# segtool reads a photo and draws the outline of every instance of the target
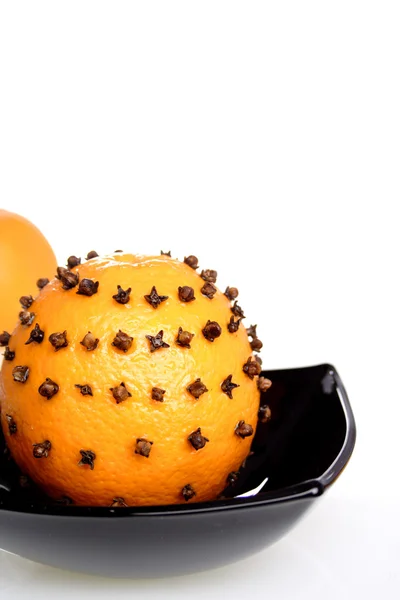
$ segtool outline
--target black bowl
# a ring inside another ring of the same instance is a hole
[[[345,390],[335,369],[328,364],[305,368],[269,371],[262,373],[273,381],[273,386],[261,399],[261,404],[269,403],[273,418],[265,424],[260,423],[252,447],[253,453],[247,460],[236,486],[226,490],[224,499],[199,504],[128,508],[78,507],[53,504],[34,492],[20,488],[17,471],[10,461],[3,461],[0,467],[0,544],[3,549],[34,561],[71,570],[114,577],[160,577],[184,574],[221,566],[244,558],[275,542],[289,530],[335,480],[346,465],[354,448],[356,432],[354,419]],[[269,477],[258,493],[249,497],[237,497],[256,488]]]

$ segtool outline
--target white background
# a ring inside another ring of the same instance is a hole
[[[43,230],[62,262],[71,253],[82,255],[93,248],[100,252],[118,249],[147,253],[171,249],[174,256],[197,254],[203,267],[218,269],[220,286],[237,285],[250,322],[257,322],[264,343],[263,364],[271,368],[331,362],[338,368],[347,388],[357,420],[358,441],[352,461],[331,492],[293,532],[275,546],[239,564],[203,574],[162,581],[110,581],[66,573],[38,565],[0,552],[0,598],[126,598],[251,597],[282,599],[398,598],[400,549],[398,439],[400,412],[399,375],[399,221],[394,211],[399,204],[400,116],[400,14],[398,1],[230,2],[73,2],[0,2],[0,206],[27,216]]]

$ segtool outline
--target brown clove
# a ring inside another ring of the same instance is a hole
[[[209,439],[202,435],[201,432],[201,428],[199,427],[189,435],[187,439],[195,450],[197,451],[203,448],[209,440]]]
[[[259,409],[258,414],[258,418],[261,423],[266,423],[271,420],[272,415],[272,411],[268,405],[262,405]]]
[[[151,398],[156,401],[163,402],[164,400],[164,398],[165,390],[162,389],[157,387],[153,387],[152,390]]]
[[[194,300],[195,300],[194,291],[193,287],[187,286],[180,287],[182,286],[178,287],[178,293],[179,299],[183,302],[190,302]]]
[[[68,269],[64,267],[58,266],[57,269],[56,274],[56,278],[60,280],[64,274],[68,272]]]
[[[17,433],[17,425],[14,419],[11,415],[7,414],[6,415],[6,420],[7,422],[10,435],[13,435]]]
[[[99,285],[99,281],[95,282],[93,280],[86,278],[85,278],[80,281],[77,293],[78,295],[82,295],[90,297],[97,293]]]
[[[133,337],[132,337],[125,333],[121,330],[120,329],[114,338],[113,341],[111,345],[117,348],[125,353],[131,348],[133,341]]]
[[[27,381],[30,372],[29,367],[25,366],[17,366],[13,369],[12,373],[14,381],[21,383],[25,383]]]
[[[33,322],[35,318],[35,313],[27,311],[21,311],[19,314],[19,319],[21,324],[25,326],[30,326]]]
[[[59,391],[59,387],[57,383],[55,383],[52,379],[48,378],[46,378],[45,382],[42,383],[38,389],[40,395],[44,397],[48,400],[49,400],[55,396],[58,392]]]
[[[20,303],[23,309],[29,309],[33,302],[33,298],[30,294],[29,296],[25,295],[27,296],[22,296],[19,300]]]
[[[237,482],[239,478],[240,474],[240,472],[238,471],[233,471],[229,473],[227,477],[227,481],[228,485],[234,486]]]
[[[260,352],[263,346],[263,344],[259,338],[253,338],[253,339],[250,344],[251,347],[253,351],[258,352]]]
[[[79,384],[75,384],[75,387],[79,389],[81,394],[84,396],[90,395],[88,396],[93,396],[93,394],[91,386],[87,384],[81,385]]]
[[[87,465],[90,467],[90,471],[94,469],[94,462],[96,458],[96,454],[91,450],[80,450],[81,458],[82,459],[78,462],[78,466],[82,466]]]
[[[234,287],[230,287],[228,286],[225,291],[224,294],[228,299],[232,301],[236,299],[238,297],[239,293],[238,289]]]
[[[240,385],[232,382],[232,374],[231,374],[222,382],[221,387],[222,391],[231,399],[233,399],[232,392],[233,389],[240,387]]]
[[[245,317],[243,310],[237,303],[237,301],[236,300],[231,308],[231,312],[237,317],[244,319]]]
[[[211,283],[216,283],[217,277],[217,271],[208,269],[206,270],[202,270],[200,276],[204,281]]]
[[[39,344],[43,342],[44,336],[44,331],[40,328],[39,324],[36,324],[34,328],[34,329],[31,330],[30,335],[28,339],[25,343],[25,346],[34,342]]]
[[[86,257],[86,260],[89,260],[97,257],[100,255],[95,251],[93,250],[89,252]]]
[[[244,420],[240,420],[237,424],[235,428],[235,434],[243,439],[252,435],[253,433],[253,428],[250,424],[246,424]]]
[[[256,331],[257,325],[251,325],[250,327],[246,329],[247,335],[252,338],[257,338],[257,333]]]
[[[39,278],[36,283],[37,286],[39,290],[41,290],[49,283],[49,279],[47,278]]]
[[[118,404],[126,400],[130,397],[132,397],[132,394],[128,391],[124,382],[121,382],[120,385],[110,389],[114,398],[115,399],[117,404]]]
[[[3,331],[0,335],[0,346],[3,347],[8,345],[11,338],[11,336],[7,331]]]
[[[171,347],[167,343],[163,341],[163,330],[160,330],[156,336],[146,335],[146,338],[149,340],[150,344],[150,352],[153,352],[162,348],[167,348]]]
[[[123,497],[114,497],[111,505],[109,506],[112,508],[121,507],[125,507],[129,506],[125,503],[125,501]]]
[[[62,283],[62,288],[65,290],[69,290],[77,286],[79,281],[79,274],[67,270],[61,274],[60,279]]]
[[[221,335],[222,331],[221,327],[220,326],[217,322],[208,320],[206,325],[205,326],[202,330],[202,332],[204,336],[208,341],[212,342]]]
[[[9,346],[6,346],[4,354],[4,360],[9,361],[10,361],[14,360],[15,356],[15,352],[11,350],[10,350]]]
[[[208,392],[208,390],[204,383],[202,382],[200,378],[198,378],[186,388],[189,393],[195,398],[197,399],[203,394],[207,392]]]
[[[257,361],[252,359],[252,357],[249,357],[247,361],[243,366],[243,371],[247,374],[249,378],[253,380],[255,376],[259,375],[261,371],[261,366]]]
[[[119,285],[117,285],[117,294],[113,295],[113,299],[117,302],[121,304],[127,304],[130,300],[130,294],[132,290],[131,287],[130,287],[125,290]]]
[[[179,327],[178,334],[176,340],[177,345],[181,346],[182,347],[191,348],[190,343],[194,336],[195,335],[191,333],[182,329],[182,327]]]
[[[48,440],[43,441],[45,442],[33,444],[33,456],[38,459],[43,458],[47,458],[51,449],[51,442]]]
[[[170,250],[166,252],[165,252],[161,250],[160,254],[166,256],[171,257],[171,252]]]
[[[149,441],[144,438],[137,438],[136,442],[135,453],[136,454],[143,456],[147,458],[149,457],[152,448],[153,442]]]
[[[217,290],[216,286],[212,283],[206,282],[200,290],[202,294],[210,299],[212,299],[213,298],[217,291]]]
[[[54,347],[56,352],[63,348],[68,346],[67,334],[67,330],[63,332],[59,332],[53,333],[49,336],[49,340],[50,344]]]
[[[183,497],[186,502],[190,500],[196,496],[196,493],[194,489],[191,484],[187,484],[182,488],[181,492],[183,496]]]
[[[193,255],[189,255],[189,256],[184,258],[184,263],[188,265],[190,267],[195,270],[198,268],[198,259],[197,257]]]
[[[240,317],[236,322],[234,316],[231,316],[230,320],[227,326],[228,330],[230,333],[234,333],[238,331],[242,319]]]
[[[153,286],[151,290],[150,294],[144,296],[145,300],[155,309],[157,309],[160,304],[168,299],[168,296],[158,295],[157,291],[155,286]]]
[[[67,265],[68,269],[71,269],[81,264],[81,258],[79,258],[73,255],[71,255],[67,260]]]
[[[99,339],[97,338],[89,331],[84,337],[80,344],[84,346],[88,351],[92,351],[96,349],[98,345],[99,341]]]
[[[272,384],[271,380],[265,377],[259,377],[257,383],[259,391],[265,393],[272,385]]]

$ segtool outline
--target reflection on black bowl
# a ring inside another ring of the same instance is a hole
[[[77,571],[114,577],[163,577],[194,572],[224,565],[244,558],[273,543],[286,533],[335,480],[348,462],[355,444],[355,423],[345,390],[335,369],[328,364],[307,368],[267,371],[262,374],[273,381],[273,386],[260,401],[270,405],[273,417],[268,423],[259,425],[252,447],[254,453],[248,459],[236,487],[226,490],[226,498],[211,502],[186,505],[128,508],[91,508],[55,505],[20,488],[12,465],[3,461],[0,472],[0,547],[8,551],[41,563]],[[259,486],[267,477],[267,482],[257,494],[250,497],[237,497]]]

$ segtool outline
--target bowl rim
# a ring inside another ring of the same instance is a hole
[[[328,363],[292,368],[268,370],[263,371],[262,375],[271,378],[276,373],[324,368],[334,383],[344,414],[346,425],[345,437],[341,448],[334,460],[325,472],[317,478],[309,479],[274,491],[260,492],[253,497],[228,498],[190,504],[126,507],[100,507],[48,504],[39,507],[32,504],[26,505],[22,503],[9,507],[0,505],[0,512],[34,514],[38,516],[77,517],[163,517],[181,515],[189,515],[230,510],[242,510],[247,508],[264,506],[320,496],[340,475],[348,463],[354,450],[356,438],[356,426],[353,412],[345,389],[341,379],[335,367]]]

